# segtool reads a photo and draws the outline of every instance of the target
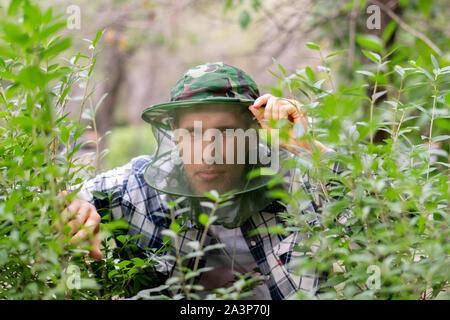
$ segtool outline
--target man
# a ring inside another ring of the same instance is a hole
[[[132,235],[145,234],[135,242],[142,256],[149,256],[147,248],[161,249],[163,233],[170,225],[170,219],[162,215],[170,212],[165,204],[179,196],[186,198],[178,206],[189,208],[189,223],[179,235],[182,240],[181,253],[186,254],[191,251],[186,244],[190,241],[198,240],[205,228],[197,221],[200,214],[206,210],[198,204],[205,200],[204,193],[212,190],[230,195],[231,204],[215,212],[217,220],[208,231],[204,246],[220,242],[226,244],[222,250],[211,250],[200,261],[200,265],[214,268],[202,274],[196,281],[206,289],[218,288],[230,282],[234,276],[234,272],[249,273],[257,267],[266,281],[254,289],[253,299],[284,299],[293,296],[299,289],[313,297],[318,291],[318,275],[314,273],[300,276],[295,274],[286,266],[294,254],[292,244],[299,243],[301,236],[296,231],[286,236],[269,234],[267,230],[281,223],[277,213],[286,210],[283,206],[265,196],[266,186],[273,176],[263,174],[250,180],[249,176],[254,170],[271,169],[272,173],[280,168],[272,166],[277,145],[257,134],[253,144],[250,136],[256,123],[272,137],[276,131],[270,127],[269,121],[286,119],[294,125],[301,125],[304,131],[308,130],[308,118],[297,100],[277,98],[269,94],[261,96],[255,83],[246,73],[235,67],[219,62],[200,65],[188,70],[172,89],[170,102],[152,106],[144,110],[142,118],[151,124],[158,143],[158,150],[154,156],[143,156],[132,159],[128,164],[99,175],[85,182],[78,195],[78,199],[71,202],[66,211],[76,216],[69,222],[74,240],[88,237],[88,231],[79,228],[82,223],[93,231],[91,258],[101,259],[99,232],[100,217],[96,210],[111,207],[113,219],[124,218],[130,225],[128,233]],[[279,146],[293,154],[298,154],[298,147],[311,150],[316,147],[323,153],[332,151],[316,140],[313,147],[306,141],[299,141],[291,127],[288,141],[281,141]],[[154,271],[161,275],[169,276],[175,267],[171,260],[154,258],[159,262]],[[110,204],[94,197],[92,191],[100,191],[111,196]],[[317,206],[311,202],[303,212],[316,212]],[[186,261],[190,270],[197,263],[194,258]],[[256,228],[260,231],[254,235],[249,233]],[[331,170],[338,172],[337,164]]]

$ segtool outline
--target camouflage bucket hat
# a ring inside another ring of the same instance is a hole
[[[214,63],[208,63],[196,66],[186,71],[171,90],[170,98],[170,102],[153,105],[143,110],[142,115],[142,119],[156,127],[160,127],[164,129],[169,129],[170,116],[169,115],[170,111],[182,107],[188,107],[199,104],[226,103],[248,106],[252,104],[255,99],[259,97],[259,91],[257,85],[250,76],[240,69],[222,62],[216,62]]]

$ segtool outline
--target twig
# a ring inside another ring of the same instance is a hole
[[[359,5],[359,0],[356,0],[356,1],[352,10],[350,14],[349,36],[349,42],[348,63],[348,70],[350,73],[353,69],[353,65],[355,49],[355,44],[356,22],[356,18],[358,13]]]
[[[434,95],[432,113],[430,127],[429,133],[428,150],[428,155],[427,174],[427,182],[429,178],[430,163],[431,161],[431,153],[432,135],[433,123],[434,121],[435,113],[437,98],[437,88],[435,83],[433,84],[434,90]]]
[[[178,236],[177,234],[174,238],[174,242],[176,258],[176,263],[180,271],[181,278],[182,284],[182,288],[186,296],[186,300],[190,300],[190,295],[189,290],[186,285],[186,281],[183,269],[181,258],[181,251],[180,245],[178,240]],[[176,222],[174,208],[170,208],[171,221],[174,223]]]
[[[92,99],[92,97],[89,97],[89,101],[92,119],[92,121],[95,137],[96,152],[95,163],[95,172],[94,170],[95,175],[97,174],[99,163],[99,156],[100,158],[99,149],[99,143],[98,132],[96,123],[95,110],[93,106]]]
[[[380,64],[378,64],[377,67],[376,79],[371,99],[370,108],[370,143],[373,144],[373,113],[375,105],[375,101],[374,96],[377,91],[378,79],[378,77],[380,69]]]

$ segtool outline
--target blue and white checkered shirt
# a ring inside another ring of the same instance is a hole
[[[129,224],[128,235],[145,234],[134,241],[141,256],[148,257],[153,255],[147,248],[160,249],[163,244],[163,237],[162,232],[168,228],[171,221],[161,213],[169,214],[169,209],[163,205],[167,202],[166,195],[151,188],[144,179],[144,171],[151,160],[152,156],[138,156],[125,165],[106,172],[86,181],[79,192],[78,197],[93,204],[98,209],[109,209],[113,219],[124,218]],[[287,235],[272,234],[267,231],[272,227],[284,223],[276,213],[287,210],[281,205],[275,202],[259,212],[255,212],[240,228],[244,239],[248,246],[250,252],[257,264],[261,273],[265,278],[272,300],[279,300],[296,297],[295,293],[300,290],[312,298],[318,297],[319,284],[323,279],[323,275],[318,275],[313,271],[309,274],[296,275],[287,264],[295,257],[311,254],[310,252],[298,252],[293,250],[295,245],[301,244],[302,235],[295,231]],[[181,254],[186,254],[194,250],[186,244],[190,241],[199,240],[202,234],[203,228],[192,223],[186,230],[180,232]],[[290,192],[300,187],[310,194],[314,186],[305,174],[291,174]],[[174,262],[170,259],[152,256],[158,262],[153,271],[163,278],[170,275],[174,267]],[[304,214],[319,213],[321,204],[326,199],[312,195],[310,202],[301,206]],[[92,191],[99,191],[110,196],[111,201],[106,201],[94,196]],[[342,172],[338,162],[334,162],[331,169],[334,174]],[[188,268],[193,269],[194,258],[186,260]],[[248,234],[255,229],[259,229],[257,233],[251,236]],[[201,258],[199,267],[205,266],[205,261]],[[207,236],[205,246],[211,242],[211,238]],[[163,254],[172,254],[172,250]]]

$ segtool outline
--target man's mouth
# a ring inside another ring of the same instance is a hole
[[[215,169],[204,169],[206,170],[201,170],[196,173],[196,175],[200,177],[203,180],[213,180],[219,177],[223,174],[223,171],[222,171]]]

